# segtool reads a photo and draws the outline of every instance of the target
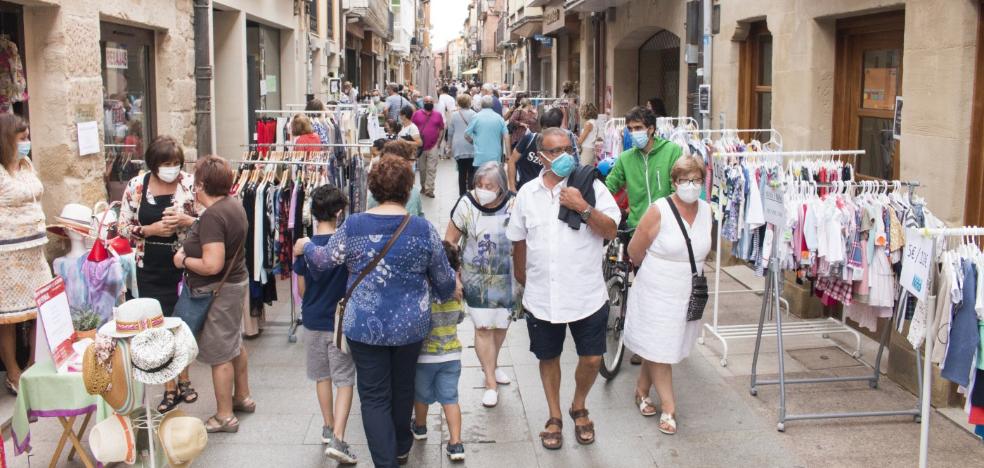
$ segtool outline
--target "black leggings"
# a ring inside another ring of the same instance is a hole
[[[459,196],[464,195],[464,193],[472,188],[475,169],[473,165],[473,158],[463,159],[457,159],[458,180],[459,190]]]

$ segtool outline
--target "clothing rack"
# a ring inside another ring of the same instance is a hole
[[[916,421],[920,421],[920,406],[928,400],[927,394],[920,394],[916,408],[884,411],[787,414],[786,407],[786,385],[792,384],[867,381],[871,388],[877,388],[880,377],[880,362],[890,334],[891,326],[885,326],[881,333],[881,338],[873,372],[870,376],[858,376],[787,379],[785,375],[785,364],[783,338],[785,334],[817,334],[818,330],[803,331],[797,330],[792,333],[784,331],[782,314],[780,310],[782,273],[779,252],[779,241],[773,243],[768,270],[765,293],[757,328],[750,380],[750,393],[756,397],[759,385],[779,385],[779,420],[776,430],[785,432],[785,421],[859,417],[903,416],[912,416]],[[766,330],[765,323],[767,314],[775,317],[775,326],[769,328],[769,332],[775,331],[777,341],[778,363],[778,378],[773,380],[758,380],[757,367],[763,335]],[[776,154],[785,157],[800,157],[812,155],[831,156],[854,155],[863,155],[863,151],[795,151]],[[892,320],[904,313],[904,291],[899,294],[894,308]],[[917,350],[917,376],[920,386],[923,387],[923,373],[919,365],[920,356]],[[898,185],[908,185],[910,200],[914,186],[919,186],[918,182],[898,181]],[[810,187],[828,186],[834,188],[843,186],[847,182],[827,184],[820,184],[809,182]],[[842,315],[841,325],[844,329],[839,331],[851,332],[857,336],[857,332],[848,328]],[[863,182],[854,186],[865,187]],[[860,357],[858,352],[854,357]]]
[[[240,145],[241,148],[268,147],[313,147],[319,147],[332,148],[337,147],[366,148],[370,148],[374,145],[370,144],[347,143],[337,144],[298,144],[286,143],[282,144],[272,143],[263,144],[257,143]]]
[[[327,165],[328,161],[283,160],[242,159],[240,160],[229,160],[229,164],[238,164],[240,167],[248,165],[278,165],[301,166],[322,166]],[[294,285],[293,274],[289,275],[290,281],[290,301],[291,323],[288,330],[288,343],[296,343],[297,339],[297,330],[299,323],[297,311],[297,306],[294,295]],[[306,146],[363,147],[371,147],[372,145],[335,144],[333,145],[297,145],[300,146]],[[258,144],[253,144],[249,145],[241,145],[245,147],[263,146]],[[295,146],[293,145],[283,145],[286,146]]]
[[[709,330],[722,344],[723,351],[720,363],[722,367],[727,367],[728,345],[728,338],[751,338],[755,336],[753,332],[752,324],[745,325],[723,326],[719,325],[719,295],[724,294],[741,294],[750,293],[755,294],[762,293],[766,289],[745,289],[721,291],[720,285],[721,273],[726,274],[736,280],[734,276],[724,271],[721,265],[721,249],[722,239],[721,231],[722,213],[719,209],[714,216],[714,220],[717,224],[715,248],[716,248],[715,263],[715,285],[713,293],[712,324],[704,323],[697,343],[704,345],[706,341],[706,334]],[[774,129],[708,129],[702,130],[698,129],[694,131],[702,135],[752,133],[770,132],[772,141],[776,141],[781,148],[782,137],[780,132]],[[789,303],[782,297],[780,302],[785,305],[787,315],[789,312]],[[761,154],[759,153],[741,153],[745,155]]]
[[[921,404],[919,413],[921,421],[920,434],[919,468],[924,468],[928,467],[928,447],[931,409],[930,400],[932,378],[928,377],[920,381],[921,393]],[[984,227],[971,226],[967,227],[939,228],[935,229],[925,228],[921,230],[924,236],[934,237],[977,237],[984,236]],[[927,335],[924,346],[924,355],[928,357],[923,360],[921,371],[919,375],[932,376],[932,356],[935,338]],[[927,312],[927,323],[935,323],[935,307],[928,307]],[[935,268],[930,268],[930,275],[935,275]],[[933,252],[931,258],[935,258],[937,253]],[[918,358],[919,352],[917,348],[916,353]]]

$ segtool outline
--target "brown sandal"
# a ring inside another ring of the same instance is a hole
[[[563,421],[559,418],[554,418],[550,417],[545,425],[545,429],[547,429],[552,425],[559,427],[556,431],[545,430],[539,434],[543,447],[549,450],[557,450],[563,447],[563,436],[562,432],[563,426]]]
[[[594,422],[589,422],[588,424],[578,425],[575,421],[580,418],[588,418],[589,412],[586,408],[575,410],[572,407],[569,411],[570,415],[575,422],[575,433],[578,443],[582,445],[591,445],[595,440]],[[584,433],[590,433],[591,437],[585,437]]]

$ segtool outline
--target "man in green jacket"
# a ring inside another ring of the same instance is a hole
[[[605,182],[610,192],[616,193],[625,188],[628,196],[629,208],[627,223],[630,228],[635,228],[651,204],[659,199],[670,195],[674,190],[670,172],[674,164],[682,154],[682,147],[656,136],[656,116],[651,110],[640,107],[633,107],[625,117],[627,130],[629,131],[633,146],[622,153],[617,159]],[[652,382],[644,371],[640,376],[637,385],[637,394],[642,392],[643,396],[647,395]],[[642,361],[638,355],[634,355],[629,361],[634,365],[640,365]],[[646,408],[646,411],[655,411],[655,408]]]
[[[671,169],[683,151],[681,147],[667,140],[662,139],[655,135],[656,125],[656,117],[651,110],[635,106],[626,116],[626,126],[629,131],[634,146],[620,154],[606,180],[606,187],[614,194],[626,187],[629,203],[628,226],[634,229],[650,205],[659,199],[669,195],[673,192],[673,185],[670,176]]]

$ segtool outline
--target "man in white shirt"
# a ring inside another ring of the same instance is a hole
[[[435,106],[435,110],[439,112],[443,117],[446,123],[450,122],[451,115],[457,108],[455,100],[450,94],[450,90],[447,85],[443,85],[439,90],[440,94]],[[444,158],[449,158],[451,154],[450,142],[447,138],[446,131],[440,138],[442,149],[440,152]]]
[[[614,199],[600,180],[592,181],[595,203],[593,207],[585,200],[578,188],[568,187],[568,177],[576,164],[568,133],[559,127],[543,130],[540,156],[544,169],[541,176],[520,188],[507,230],[507,236],[514,244],[513,261],[516,280],[525,286],[523,302],[530,339],[530,350],[536,355],[549,410],[549,418],[545,431],[540,436],[543,447],[557,450],[562,444],[562,419],[559,393],[561,377],[560,358],[568,326],[571,331],[579,357],[575,375],[576,386],[571,409],[579,444],[588,444],[594,441],[594,428],[585,406],[587,396],[596,378],[606,346],[606,330],[608,318],[608,299],[602,271],[603,240],[615,238],[621,213]],[[580,214],[583,222],[577,230],[557,217],[561,206]]]

